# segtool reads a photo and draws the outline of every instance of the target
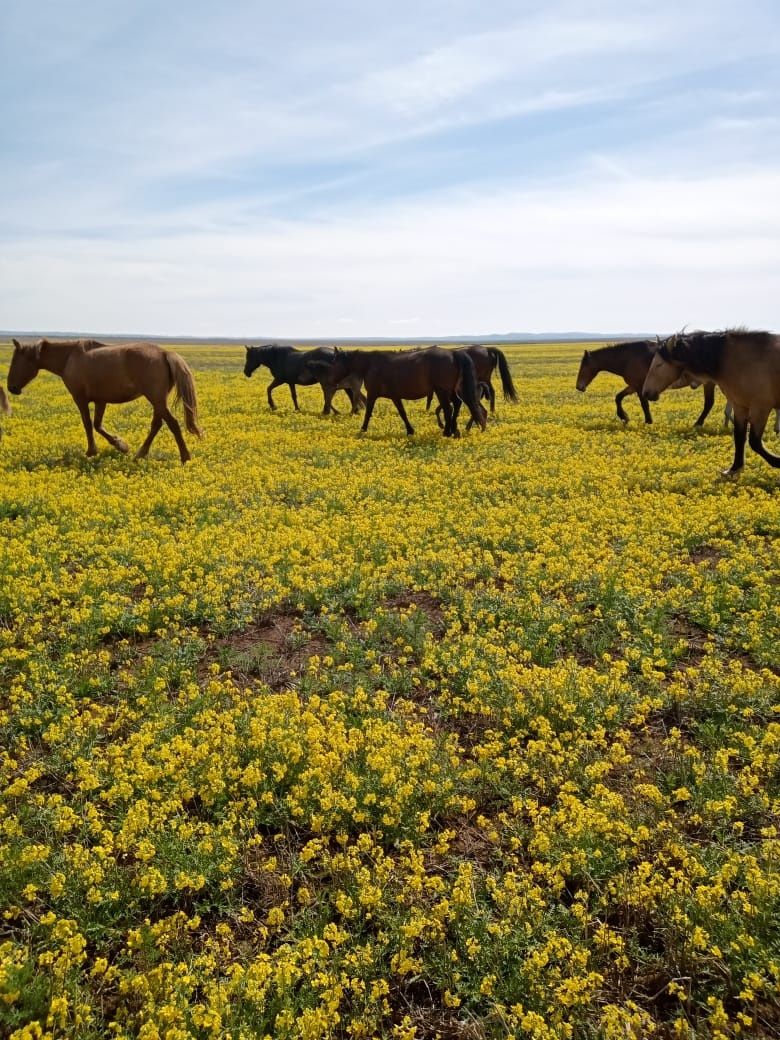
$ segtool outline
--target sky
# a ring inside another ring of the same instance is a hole
[[[352,0],[267,2],[242,0],[1,0],[0,19],[0,327],[11,330],[243,337],[426,337],[514,332],[666,332],[684,325],[709,328],[737,324],[780,329],[780,5],[776,0],[526,1],[520,0]]]

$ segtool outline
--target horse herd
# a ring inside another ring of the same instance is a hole
[[[449,350],[435,345],[411,350],[344,350],[331,346],[305,351],[277,344],[247,346],[244,373],[248,378],[260,365],[268,367],[273,378],[266,392],[270,409],[276,409],[271,391],[286,383],[298,411],[296,386],[320,384],[324,397],[323,414],[334,412],[333,397],[340,388],[348,395],[353,415],[364,408],[363,431],[367,430],[377,398],[391,399],[409,435],[415,433],[404,408],[405,400],[437,399],[437,418],[446,437],[457,437],[459,412],[465,404],[472,425],[486,426],[487,412],[481,402],[486,398],[493,413],[496,403],[491,377],[498,370],[505,399],[517,402],[517,394],[505,355],[500,349],[476,344]],[[747,434],[752,449],[774,467],[780,467],[780,456],[767,451],[762,438],[770,412],[776,408],[775,432],[780,432],[780,336],[766,332],[732,329],[719,332],[677,333],[665,339],[629,341],[584,352],[575,386],[583,392],[601,370],[621,375],[627,386],[616,395],[617,415],[624,422],[629,421],[621,402],[632,393],[638,394],[647,424],[652,422],[649,404],[668,388],[703,386],[704,407],[695,424],[701,426],[714,404],[716,384],[727,397],[727,418],[733,414],[735,455],[727,474],[736,475],[743,466]],[[149,342],[111,346],[96,340],[42,341],[28,344],[13,340],[14,350],[7,378],[8,391],[17,395],[43,368],[61,377],[79,409],[87,438],[87,456],[96,455],[95,431],[122,453],[129,450],[125,442],[102,427],[106,406],[145,397],[154,409],[149,433],[135,458],[144,458],[164,422],[176,440],[182,463],[190,457],[179,423],[167,405],[171,389],[183,406],[187,431],[201,437],[193,374],[181,356]],[[8,400],[0,387],[0,411],[9,411]]]

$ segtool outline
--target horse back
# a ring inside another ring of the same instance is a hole
[[[122,403],[133,400],[140,396],[167,394],[172,386],[172,378],[164,350],[157,345],[149,342],[136,342],[118,345],[101,346],[90,349],[84,345],[70,355],[63,377],[71,392],[84,396],[89,400],[110,403]]]
[[[780,407],[780,336],[769,333],[758,333],[736,331],[728,334],[720,360],[719,369],[715,376],[716,381],[732,403],[746,406],[757,403],[771,407]]]

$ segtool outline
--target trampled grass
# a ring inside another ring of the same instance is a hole
[[[15,1037],[272,1038],[603,1038],[771,1036],[780,1020],[780,676],[780,476],[753,455],[735,485],[716,479],[732,453],[718,413],[694,433],[700,394],[685,390],[664,396],[648,429],[631,399],[626,430],[613,417],[617,380],[601,375],[583,397],[573,389],[581,347],[558,345],[509,350],[522,403],[503,404],[487,431],[445,441],[419,404],[409,409],[419,434],[409,440],[389,403],[379,405],[367,437],[349,415],[321,418],[319,389],[300,391],[304,413],[294,414],[285,387],[268,413],[263,373],[244,380],[239,350],[183,350],[195,370],[205,435],[184,468],[166,430],[140,465],[105,447],[88,461],[77,411],[57,378],[43,374],[14,403],[0,451],[0,1033]],[[136,449],[149,427],[147,404],[108,410],[107,423]]]

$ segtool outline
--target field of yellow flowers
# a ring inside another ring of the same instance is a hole
[[[408,439],[390,403],[380,403],[367,437],[349,415],[322,418],[319,388],[300,390],[301,415],[280,387],[275,415],[265,405],[266,373],[244,380],[242,350],[184,349],[196,375],[205,436],[184,468],[166,430],[142,464],[102,446],[97,459],[86,459],[79,415],[57,377],[43,374],[15,401],[0,444],[0,1034],[18,1040],[332,1038],[604,1038],[775,1037],[780,1017],[780,487],[777,474],[751,454],[738,484],[717,480],[732,450],[715,412],[701,433],[690,427],[700,408],[699,392],[670,392],[654,407],[656,425],[644,427],[635,397],[625,430],[614,418],[615,377],[600,376],[584,397],[573,390],[581,346],[511,348],[521,405],[500,404],[486,432],[446,441],[418,403],[409,409],[419,435]],[[148,429],[149,406],[139,403],[108,410],[107,424],[137,449]]]

